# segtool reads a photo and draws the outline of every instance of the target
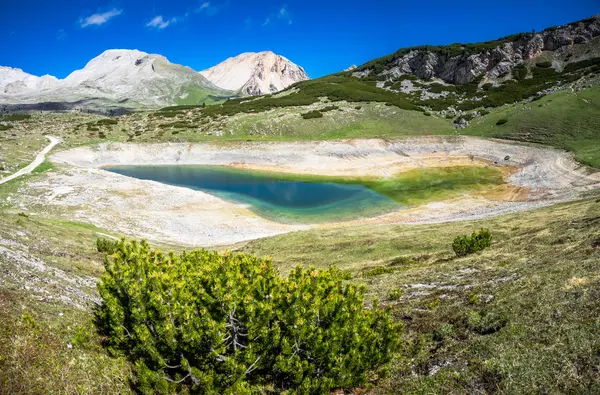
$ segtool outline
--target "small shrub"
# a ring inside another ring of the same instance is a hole
[[[96,123],[96,125],[101,126],[106,126],[119,124],[117,119],[105,118],[104,119],[98,120]]]
[[[439,299],[437,296],[432,300],[427,303],[427,305],[428,309],[433,310],[435,310],[439,305]]]
[[[475,305],[480,303],[480,299],[478,295],[473,291],[471,291],[469,295],[468,300],[469,304]]]
[[[548,61],[542,61],[544,62],[540,62],[536,63],[536,67],[543,68],[548,68],[552,67],[552,62]]]
[[[491,246],[492,235],[490,231],[486,229],[482,229],[477,232],[473,232],[471,236],[463,235],[465,236],[457,236],[454,240],[452,247],[456,255],[460,257],[468,255],[482,250],[486,248]]]
[[[116,247],[118,243],[116,240],[111,240],[104,238],[98,238],[96,241],[97,252],[104,253],[111,255],[115,252]]]
[[[314,110],[316,111],[311,111],[306,113],[302,113],[301,115],[303,119],[307,119],[322,118],[323,116],[323,115],[320,111]]]
[[[124,353],[135,364],[138,392],[147,393],[239,394],[262,393],[261,388],[270,387],[274,393],[328,394],[333,388],[353,388],[365,385],[376,371],[385,367],[391,360],[393,351],[399,344],[400,325],[395,323],[388,310],[380,309],[375,302],[369,309],[364,304],[364,288],[342,280],[341,272],[332,266],[329,270],[294,268],[288,277],[282,277],[273,269],[272,261],[242,254],[221,254],[204,250],[185,252],[179,255],[152,250],[147,242],[127,242],[122,239],[111,257],[105,257],[105,270],[97,287],[103,302],[98,311],[97,323],[111,350]]]
[[[0,131],[4,131],[9,130],[14,128],[14,126],[10,124],[0,124]]]
[[[319,111],[323,113],[335,110],[339,110],[339,106],[331,105],[332,106],[327,106],[323,108],[319,109]]]
[[[389,299],[394,301],[399,299],[402,297],[403,293],[404,292],[400,289],[394,289],[389,295]]]
[[[431,116],[432,115],[431,112],[425,111],[427,112],[422,113],[426,116]]]
[[[508,119],[504,118],[500,119],[496,122],[496,125],[502,125],[507,123],[508,121]]]

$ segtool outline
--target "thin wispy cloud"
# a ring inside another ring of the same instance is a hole
[[[89,26],[99,26],[104,24],[113,18],[117,16],[122,14],[122,10],[115,8],[111,10],[103,13],[99,13],[88,16],[79,20],[80,26],[81,28],[85,28]]]
[[[276,22],[291,25],[293,20],[292,17],[292,13],[289,11],[288,7],[285,3],[284,5],[278,8],[276,12],[273,12],[266,17],[262,25],[264,27]]]
[[[199,5],[194,9],[194,13],[199,14],[201,13],[206,15],[207,16],[213,16],[217,14],[221,9],[222,7],[227,5],[229,3],[221,4],[215,4],[214,2],[208,1],[201,1],[197,4]]]
[[[150,21],[146,24],[147,27],[154,28],[161,30],[177,22],[177,18],[175,17],[172,18],[167,20],[163,19],[162,15],[157,15],[159,16],[156,16]]]
[[[62,40],[66,39],[67,35],[64,29],[59,29],[56,34],[56,39],[58,40]]]

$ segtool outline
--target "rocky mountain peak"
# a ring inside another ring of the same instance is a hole
[[[303,69],[286,58],[271,51],[264,51],[259,53],[249,52],[230,58],[215,66],[199,73],[219,87],[223,89],[238,91],[244,95],[259,95],[273,93],[284,89],[295,82],[310,79]]]

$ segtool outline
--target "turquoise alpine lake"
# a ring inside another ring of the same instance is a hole
[[[245,205],[260,216],[282,223],[310,223],[343,221],[379,215],[402,207],[399,203],[362,185],[342,183],[306,181],[300,175],[296,181],[292,176],[275,173],[257,172],[218,166],[172,165],[146,166],[108,166],[103,169],[122,175],[144,180],[150,180],[170,185],[185,187],[206,192],[228,201]]]

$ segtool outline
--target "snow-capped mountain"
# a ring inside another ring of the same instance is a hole
[[[83,107],[90,103],[97,107],[107,106],[130,107],[156,107],[175,104],[194,104],[209,103],[240,95],[257,95],[276,92],[285,88],[295,82],[309,79],[303,69],[286,59],[271,52],[246,53],[230,59],[208,70],[197,72],[191,68],[171,63],[163,56],[135,50],[113,49],[104,52],[87,63],[83,69],[74,71],[64,79],[60,80],[52,76],[37,77],[12,67],[0,67],[0,104],[31,104],[47,102],[74,103]]]
[[[55,77],[47,75],[40,77],[35,76],[24,72],[20,69],[0,66],[0,92],[12,93],[13,94],[28,92],[47,90],[56,86],[59,80]]]
[[[284,57],[269,51],[255,53],[244,53],[228,59],[223,62],[199,73],[217,86],[224,89],[236,91],[243,95],[257,95],[273,93],[284,89],[295,82],[309,79],[303,68],[293,63]]]
[[[32,103],[46,101],[63,101],[72,102],[84,99],[93,99],[113,103],[117,102],[128,105],[156,106],[189,102],[188,98],[195,103],[233,96],[233,92],[229,92],[217,87],[191,68],[171,63],[164,56],[149,54],[136,50],[107,50],[89,62],[83,69],[75,71],[62,80],[51,77],[35,77],[16,69],[11,69],[4,73],[0,72],[0,101],[11,103]]]

